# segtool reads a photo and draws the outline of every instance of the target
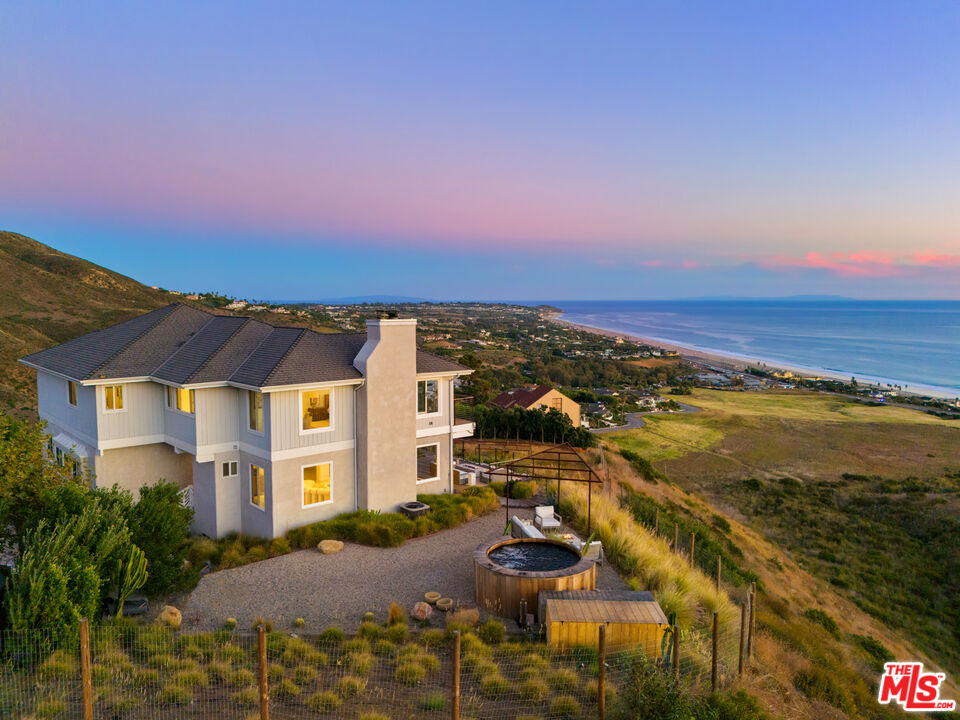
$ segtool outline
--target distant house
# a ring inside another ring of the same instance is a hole
[[[214,315],[183,304],[174,304],[20,359],[37,372],[39,414],[52,438],[50,453],[57,461],[83,463],[93,472],[95,487],[120,486],[133,492],[162,478],[192,490],[196,531],[216,538],[235,532],[264,537],[280,537],[290,529],[354,510],[393,511],[419,494],[453,491],[453,441],[472,434],[473,423],[454,419],[454,380],[472,369],[417,349],[415,319],[368,320],[365,333],[320,334],[306,328],[276,327],[250,318]]]
[[[529,410],[540,410],[547,411],[555,408],[569,417],[574,427],[580,426],[580,408],[579,404],[554,388],[546,386],[534,386],[534,387],[511,390],[500,394],[493,400],[493,404],[506,409],[517,407]]]
[[[248,303],[242,300],[236,300],[226,305],[224,309],[233,310],[237,310],[242,309],[246,307]]]

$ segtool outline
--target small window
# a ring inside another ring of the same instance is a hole
[[[222,462],[222,477],[235,477],[238,473],[238,465],[237,461],[231,461],[227,462]]]
[[[122,384],[114,386],[104,386],[105,402],[105,409],[109,411],[118,411],[124,409],[123,388]]]
[[[552,405],[553,409],[560,410],[562,410],[562,398],[553,398],[552,401]]]
[[[330,502],[332,497],[331,463],[304,467],[302,471],[303,503],[304,507]]]
[[[248,411],[249,429],[256,432],[263,432],[263,404],[262,393],[255,391],[248,391]]]
[[[64,456],[63,452],[61,448],[57,447],[55,450],[55,456],[57,465],[62,467],[64,464]]]
[[[418,414],[427,414],[439,412],[439,381],[435,379],[418,381],[418,387],[417,398],[418,406],[417,410]]]
[[[169,386],[167,388],[167,406],[188,414],[194,414],[195,410],[195,391]]]
[[[251,479],[251,504],[265,510],[264,470],[262,467],[250,465]]]
[[[316,391],[305,391],[301,392],[302,431],[318,430],[330,428],[331,424],[330,400],[330,390],[318,390]]]
[[[72,406],[77,407],[77,386],[75,382],[71,381],[67,381],[68,403]]]
[[[417,448],[417,482],[424,482],[438,479],[438,445],[434,444]]]

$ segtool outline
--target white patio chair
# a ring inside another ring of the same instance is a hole
[[[544,531],[554,529],[558,530],[561,526],[561,516],[554,512],[554,506],[539,506],[535,508],[534,525]]]

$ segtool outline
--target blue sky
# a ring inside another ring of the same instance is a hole
[[[393,293],[439,299],[612,299],[825,293],[864,297],[960,297],[960,5],[954,2],[526,3],[167,3],[156,7],[98,2],[64,5],[41,2],[8,6],[0,30],[0,225],[153,284],[271,300]]]

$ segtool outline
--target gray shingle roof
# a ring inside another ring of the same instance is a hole
[[[352,363],[366,340],[366,334],[321,334],[305,328],[276,327],[248,318],[216,315],[188,306],[176,303],[130,320],[24,357],[25,362],[78,380],[150,377],[178,384],[230,382],[258,387],[277,386],[360,379],[362,375]],[[437,356],[417,350],[417,373],[465,372],[470,368]]]

